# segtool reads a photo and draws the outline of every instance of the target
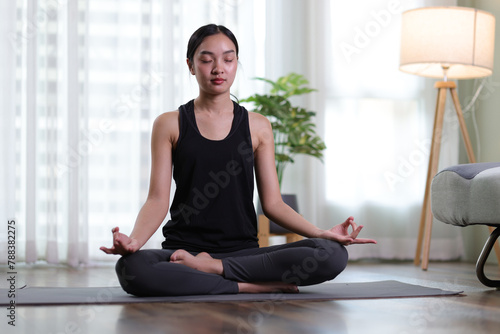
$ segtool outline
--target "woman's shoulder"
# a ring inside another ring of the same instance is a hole
[[[158,115],[154,122],[154,126],[168,127],[173,125],[178,124],[179,114],[179,110],[173,110],[175,111],[170,111],[162,113],[163,114]]]
[[[267,117],[255,112],[248,112],[249,118],[249,125],[253,144],[254,150],[258,148],[263,144],[272,143],[273,137],[273,133],[271,124]]]
[[[249,119],[249,121],[257,124],[262,126],[266,126],[270,123],[267,117],[263,116],[263,115],[256,112],[250,111],[248,111]]]
[[[263,115],[256,112],[253,112],[249,111],[248,114],[250,126],[252,128],[262,130],[260,129],[271,130],[271,126],[270,122],[267,117],[263,116]]]
[[[178,119],[179,115],[179,111],[178,109],[173,111],[168,111],[161,114],[157,116],[155,122],[167,122]]]
[[[173,110],[175,111],[170,111],[162,113],[163,114],[158,115],[154,122],[153,127],[153,132],[160,134],[167,135],[172,138],[177,138],[179,131],[179,110]]]

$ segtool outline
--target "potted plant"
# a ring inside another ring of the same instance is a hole
[[[255,94],[241,101],[253,103],[254,109],[252,110],[265,116],[270,120],[273,130],[275,146],[275,160],[279,183],[281,189],[283,174],[287,165],[294,162],[294,157],[299,154],[309,155],[322,160],[323,152],[326,147],[322,139],[316,133],[313,118],[317,113],[298,106],[293,106],[289,98],[291,97],[310,93],[317,90],[306,87],[310,83],[301,75],[295,73],[291,73],[281,77],[274,81],[264,78],[255,78],[269,83],[272,87],[269,93],[264,95]]]
[[[310,93],[317,90],[308,87],[309,82],[301,75],[295,73],[291,73],[281,77],[274,81],[264,78],[255,78],[261,80],[271,85],[270,93],[265,95],[255,94],[241,101],[242,103],[253,103],[253,111],[261,114],[265,116],[270,120],[273,130],[275,149],[275,160],[280,189],[282,185],[284,171],[287,166],[294,163],[294,159],[296,155],[301,154],[312,156],[322,160],[323,152],[326,148],[324,141],[316,134],[315,130],[316,126],[312,118],[317,114],[302,107],[292,105],[291,97]],[[298,211],[296,195],[282,195],[284,201],[297,211]],[[273,223],[271,225],[271,232],[284,232],[284,229]],[[259,204],[259,213],[262,212]]]

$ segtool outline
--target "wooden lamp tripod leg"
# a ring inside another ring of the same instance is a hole
[[[441,142],[443,124],[447,91],[447,87],[436,87],[439,88],[435,114],[433,131],[426,184],[424,199],[420,220],[419,231],[417,242],[417,247],[414,261],[415,265],[419,265],[422,252],[422,239],[424,239],[424,250],[422,268],[427,269],[429,253],[425,249],[430,249],[430,242],[432,227],[432,216],[430,208],[430,186],[433,178],[437,171],[438,166]]]

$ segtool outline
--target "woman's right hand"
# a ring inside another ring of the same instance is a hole
[[[108,254],[117,254],[124,255],[136,252],[140,247],[140,246],[137,240],[119,232],[119,227],[112,228],[113,238],[113,247],[109,248],[103,246],[99,248],[104,252]]]

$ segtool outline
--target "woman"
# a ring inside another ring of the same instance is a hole
[[[230,99],[230,88],[235,78],[238,62],[238,44],[232,32],[225,27],[211,24],[201,27],[192,35],[188,44],[187,63],[190,73],[196,77],[199,87],[199,96],[175,111],[162,114],[154,122],[152,136],[152,167],[149,193],[146,201],[139,213],[132,233],[128,236],[120,232],[118,226],[113,229],[113,244],[112,248],[100,247],[105,253],[122,255],[116,266],[119,281],[125,291],[131,294],[145,296],[272,292],[298,292],[297,286],[315,284],[335,278],[345,267],[348,259],[344,245],[375,242],[374,240],[357,238],[362,227],[355,224],[352,217],[329,230],[320,229],[306,220],[282,201],[275,168],[273,135],[270,123],[264,116],[249,112]],[[309,238],[290,244],[259,248],[257,241],[257,221],[253,203],[254,171],[263,211],[270,219],[288,229]],[[159,250],[139,250],[158,228],[167,214],[172,176],[176,183],[176,190],[170,210],[171,219],[163,228],[165,240]]]

